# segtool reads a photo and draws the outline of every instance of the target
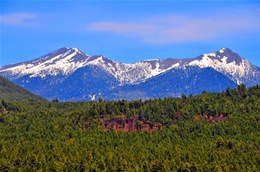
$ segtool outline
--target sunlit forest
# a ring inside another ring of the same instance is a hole
[[[242,84],[233,89],[227,88],[224,92],[214,93],[209,93],[205,91],[199,95],[183,95],[178,98],[171,98],[128,101],[124,100],[116,101],[106,101],[101,98],[97,101],[87,102],[60,102],[56,99],[52,101],[44,101],[31,99],[20,101],[1,100],[0,105],[0,171],[128,171],[176,171],[180,172],[197,171],[259,171],[260,167],[260,89],[259,85],[248,88]]]

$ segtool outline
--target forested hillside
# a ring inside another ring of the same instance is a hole
[[[168,98],[143,101],[116,101],[106,102],[101,99],[97,102],[60,102],[56,101],[48,102],[26,100],[21,102],[2,100],[0,104],[0,171],[258,171],[260,167],[260,86],[255,86],[247,89],[243,84],[234,89],[227,88],[225,92],[215,93],[203,92],[200,96],[184,95],[180,98]],[[126,128],[131,125],[131,129]]]
[[[16,100],[18,101],[28,99],[46,100],[45,101],[47,100],[25,89],[20,86],[17,85],[13,83],[7,79],[1,76],[0,77],[0,101],[1,99],[8,100]]]

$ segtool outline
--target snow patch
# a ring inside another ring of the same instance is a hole
[[[231,79],[236,82],[239,83],[243,83],[238,79],[241,78],[242,78],[250,73],[251,65],[248,61],[243,59],[240,65],[236,65],[236,63],[235,61],[228,63],[227,62],[228,58],[227,56],[223,56],[220,61],[216,59],[209,58],[208,55],[210,54],[203,54],[203,56],[201,60],[195,60],[187,64],[186,66],[198,66],[202,68],[209,67],[211,67],[217,71],[222,73],[226,75]]]
[[[177,63],[171,66],[173,67],[170,68],[175,68],[180,66],[180,63]]]
[[[101,65],[106,61],[103,60],[103,56],[101,56],[93,60],[88,62],[88,64],[95,65]]]
[[[227,59],[229,58],[225,56],[221,59],[224,64],[227,64]]]
[[[224,52],[226,49],[227,48],[223,48],[219,50],[220,53],[224,53]]]
[[[216,57],[216,53],[209,53],[206,55]]]

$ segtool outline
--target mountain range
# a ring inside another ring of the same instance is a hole
[[[171,97],[178,97],[184,94],[198,94],[203,91],[212,92],[222,91],[229,87],[235,87],[242,83],[249,87],[260,83],[260,68],[252,64],[247,60],[228,48],[222,48],[215,52],[201,55],[195,58],[179,59],[170,58],[163,60],[156,59],[154,60],[145,60],[130,64],[126,64],[113,60],[101,55],[90,56],[77,48],[69,48],[65,47],[57,50],[33,60],[4,66],[0,67],[0,74],[17,84],[29,90],[46,98],[51,99],[57,98],[62,101],[95,100],[99,98],[110,100],[126,99],[127,100],[156,98]]]

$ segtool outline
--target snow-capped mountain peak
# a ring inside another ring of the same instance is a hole
[[[180,61],[178,60],[173,59],[159,60],[160,59],[146,60],[141,61],[131,64],[126,64],[112,60],[104,56],[98,55],[96,56],[91,56],[87,61],[87,65],[92,65],[97,66],[101,68],[111,74],[118,80],[121,85],[128,84],[136,84],[144,81],[147,79],[162,73],[178,65],[175,64]]]
[[[225,75],[237,83],[246,82],[246,78],[250,75],[254,76],[258,75],[258,71],[259,69],[230,49],[225,47],[218,50],[218,51],[201,55],[196,58],[178,59],[168,58],[164,60],[156,59],[140,61],[132,64],[126,64],[113,60],[101,55],[89,56],[77,48],[72,48],[64,47],[31,61],[0,67],[0,74],[7,76],[12,79],[22,78],[22,76],[37,77],[44,78],[48,76],[54,76],[61,75],[66,77],[73,73],[80,68],[90,66],[94,66],[104,71],[108,74],[113,76],[121,85],[130,84],[137,84],[145,81],[150,78],[166,72],[174,68],[180,68],[190,66],[197,66],[201,68],[210,67]]]
[[[39,76],[42,78],[46,77],[46,75],[53,75],[55,76],[60,74],[65,75],[73,72],[77,69],[85,65],[85,61],[89,56],[78,49],[76,48],[62,48],[57,50],[34,60],[7,66],[1,69],[2,72],[6,72],[10,74],[12,74],[16,77],[19,77],[30,74],[30,77],[35,77]]]
[[[234,52],[230,49],[226,48],[223,48],[218,51],[216,53],[217,56],[220,57],[222,56],[227,57],[227,63],[230,63],[235,62],[236,65],[240,65],[245,59],[241,57],[241,56]]]
[[[250,73],[250,70],[252,66],[252,64],[242,57],[228,48],[221,48],[221,49],[215,52],[201,55],[194,60],[188,63],[187,66],[198,66],[202,68],[209,67],[211,67],[218,71],[227,75],[230,76],[230,80],[231,79],[239,84],[240,83],[244,81],[240,79],[242,78]]]
[[[225,52],[226,48],[224,47],[222,48],[217,52],[221,53]]]

